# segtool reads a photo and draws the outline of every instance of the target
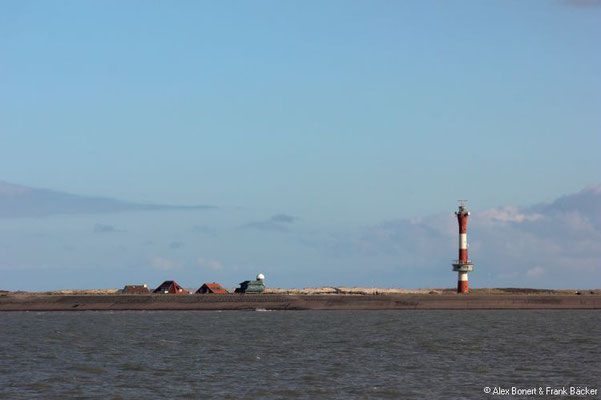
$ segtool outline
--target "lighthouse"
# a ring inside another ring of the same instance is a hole
[[[467,294],[469,292],[468,277],[468,272],[473,271],[473,264],[468,258],[467,233],[467,224],[470,213],[467,208],[466,204],[466,200],[460,200],[459,210],[454,213],[457,217],[459,228],[459,257],[453,264],[453,271],[458,271],[458,280],[457,293],[463,293]]]

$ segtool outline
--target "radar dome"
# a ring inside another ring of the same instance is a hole
[[[264,274],[260,273],[259,273],[256,278],[258,280],[264,280],[265,278]]]

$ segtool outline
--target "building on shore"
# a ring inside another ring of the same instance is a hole
[[[264,292],[265,288],[264,281],[265,277],[263,274],[259,273],[257,276],[256,280],[248,280],[241,283],[239,288],[235,289],[235,293],[260,293]]]
[[[198,294],[225,294],[230,293],[219,284],[214,282],[212,283],[205,283],[195,292]]]
[[[176,282],[171,280],[167,280],[169,281],[164,281],[161,285],[154,290],[153,293],[166,294],[189,294],[189,292],[182,287]]]
[[[146,284],[142,285],[127,285],[122,289],[122,293],[127,294],[149,294],[150,292]]]

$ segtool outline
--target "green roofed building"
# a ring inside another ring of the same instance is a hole
[[[235,289],[235,293],[260,293],[264,292],[265,288],[264,279],[264,274],[258,274],[256,280],[248,280],[241,283],[239,288]]]

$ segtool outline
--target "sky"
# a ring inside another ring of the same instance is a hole
[[[126,1],[4,1],[0,3],[0,181],[83,196],[99,196],[138,204],[211,205],[212,209],[73,213],[67,209],[49,216],[0,217],[0,271],[5,271],[4,287],[28,289],[111,286],[176,276],[185,286],[219,278],[228,287],[264,271],[275,286],[323,285],[454,286],[454,276],[449,270],[457,240],[445,223],[452,223],[457,199],[467,199],[475,215],[512,229],[560,252],[561,241],[579,240],[589,258],[578,268],[565,259],[550,264],[542,250],[527,252],[511,259],[517,269],[504,276],[497,252],[519,239],[488,238],[496,247],[472,244],[472,257],[485,261],[479,279],[477,268],[472,279],[481,285],[552,287],[551,271],[576,269],[566,284],[580,287],[601,276],[599,248],[587,244],[598,232],[595,206],[571,209],[571,216],[558,217],[555,210],[538,213],[559,229],[579,218],[581,230],[554,239],[543,235],[545,229],[492,216],[536,215],[530,208],[572,195],[588,196],[601,181],[601,3],[593,0],[551,1],[321,1]],[[351,248],[366,239],[369,250],[356,257]],[[420,222],[421,242],[403,224]],[[441,215],[440,224],[427,225]]]

